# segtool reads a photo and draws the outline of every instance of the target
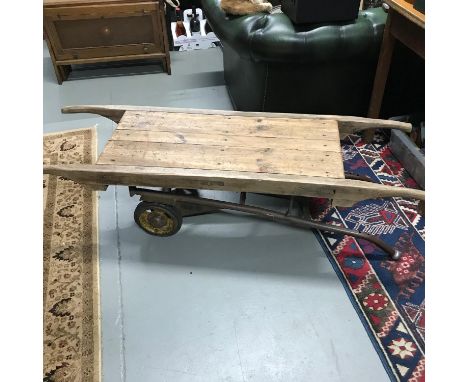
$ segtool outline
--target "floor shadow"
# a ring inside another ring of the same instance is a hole
[[[162,238],[146,234],[134,224],[120,229],[119,233],[124,262],[143,262],[150,266],[165,265],[187,267],[193,270],[207,268],[222,271],[276,274],[286,276],[313,279],[317,278],[335,280],[335,274],[331,273],[329,264],[313,232],[272,223],[253,217],[228,213],[217,213],[196,217],[186,218],[180,232],[172,237]]]
[[[66,81],[88,80],[90,79],[120,77],[126,77],[153,74],[161,74],[166,73],[160,61],[137,60],[135,61],[126,61],[94,64],[72,65],[72,69]],[[219,71],[204,72],[193,74],[178,74],[174,69],[171,77],[176,84],[170,86],[176,89],[187,89],[205,87],[225,86],[224,71]],[[50,57],[43,57],[43,72],[44,82],[51,83],[58,83],[53,68]]]
[[[140,75],[165,73],[163,67],[160,61],[137,60],[137,61],[128,62],[128,61],[95,64],[77,65],[72,65],[72,70],[68,79],[69,81],[78,80],[99,78]]]

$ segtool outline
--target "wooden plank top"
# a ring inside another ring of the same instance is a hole
[[[321,120],[309,118],[291,118],[186,113],[151,111],[126,111],[120,121],[113,135],[105,147],[97,162],[98,165],[139,166],[165,168],[222,171],[245,173],[260,173],[344,179],[344,172],[339,139],[338,123],[334,120]]]
[[[386,3],[393,9],[419,26],[424,29],[425,27],[425,14],[421,13],[413,7],[414,0],[413,1],[401,0],[385,0],[385,4]]]

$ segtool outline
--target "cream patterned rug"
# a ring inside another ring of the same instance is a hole
[[[43,357],[43,382],[100,382],[100,324],[99,301],[99,276],[97,210],[97,194],[74,182],[60,177],[44,175],[43,188],[44,223],[43,228]],[[96,159],[96,128],[83,129],[43,135],[43,164],[76,163],[94,163]]]

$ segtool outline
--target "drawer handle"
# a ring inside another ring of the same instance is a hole
[[[143,49],[143,50],[146,54],[149,50],[149,47],[148,46],[144,46]]]

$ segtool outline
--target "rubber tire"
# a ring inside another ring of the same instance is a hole
[[[160,203],[152,202],[146,202],[144,201],[139,203],[135,209],[134,214],[134,219],[137,225],[145,232],[151,235],[156,236],[163,237],[167,237],[175,235],[181,228],[183,219],[180,210],[174,206]],[[154,232],[149,231],[141,225],[139,218],[142,213],[152,208],[157,209],[163,210],[175,223],[174,228],[169,232],[165,234],[158,234]]]

